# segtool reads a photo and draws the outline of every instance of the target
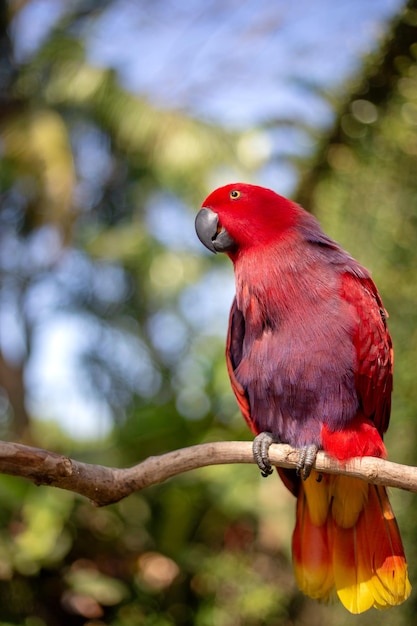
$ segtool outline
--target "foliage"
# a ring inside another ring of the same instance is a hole
[[[83,36],[109,2],[70,3],[37,51],[23,61],[16,60],[13,20],[18,18],[19,3],[3,6],[0,36],[4,55],[0,112],[2,138],[0,178],[0,318],[3,331],[0,337],[0,436],[16,438],[102,464],[127,465],[153,454],[204,441],[249,438],[229,389],[223,356],[227,303],[232,290],[231,277],[218,258],[214,267],[194,243],[192,206],[199,206],[211,177],[227,172],[250,176],[236,150],[241,135],[154,106],[124,89],[111,69],[95,67],[88,60]],[[99,626],[168,625],[227,626],[349,624],[352,620],[337,606],[323,607],[299,595],[293,579],[289,555],[294,501],[276,479],[262,482],[251,467],[216,467],[186,475],[101,510],[71,495],[1,476],[0,543],[0,626]],[[308,185],[314,209],[327,230],[373,271],[390,313],[397,355],[394,435],[387,440],[392,458],[414,463],[416,434],[411,422],[416,406],[414,375],[416,296],[414,282],[416,223],[414,215],[416,141],[417,69],[414,47],[397,60],[398,69],[383,104],[357,97],[340,117],[344,132],[337,142],[325,141],[326,168]],[[49,354],[54,367],[65,367],[54,354],[64,340],[72,368],[63,368],[65,386],[45,398],[39,372]],[[395,496],[411,564],[417,562],[417,547],[411,524],[415,505],[410,497]],[[102,432],[84,440],[72,436],[83,429],[83,414],[72,398],[74,387],[87,406],[104,418]],[[381,623],[413,624],[414,600],[377,620]],[[71,416],[70,436],[52,421],[60,411]],[[363,626],[376,618],[371,613],[356,619]],[[39,351],[47,338],[50,348],[41,361]]]

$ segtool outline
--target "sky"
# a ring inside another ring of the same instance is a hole
[[[268,132],[267,158],[279,164],[259,172],[259,184],[275,187],[279,180],[279,193],[290,194],[297,185],[297,172],[289,163],[291,157],[308,154],[315,147],[309,129],[322,130],[332,123],[334,112],[328,98],[348,90],[348,81],[360,71],[363,58],[377,47],[386,30],[386,24],[404,5],[403,0],[298,0],[291,2],[284,0],[190,0],[185,3],[179,0],[114,0],[103,12],[93,12],[83,32],[89,61],[96,66],[114,68],[122,84],[129,90],[146,98],[159,107],[178,110],[194,117],[239,130],[274,126],[273,134]],[[55,22],[69,4],[63,0],[33,0],[20,12],[12,30],[16,38],[18,59],[25,60],[34,52]]]
[[[296,172],[289,164],[289,157],[304,155],[314,148],[309,128],[319,133],[332,123],[334,112],[327,98],[348,91],[348,81],[360,71],[364,57],[377,47],[386,30],[386,24],[403,6],[402,0],[257,0],[189,0],[185,3],[179,0],[119,0],[110,3],[109,8],[92,14],[81,34],[85,40],[88,59],[94,66],[114,68],[122,84],[129,90],[147,99],[158,107],[178,110],[193,117],[241,131],[272,128],[267,133],[267,156],[276,163],[259,174],[259,184],[276,187],[274,181],[280,180],[279,192],[289,194],[297,184]],[[48,340],[32,362],[28,376],[36,381],[45,405],[51,399],[51,388],[66,402],[50,407],[51,414],[58,414],[64,426],[73,436],[84,437],[105,433],[111,424],[110,413],[96,400],[89,404],[77,394],[77,355],[75,350],[77,330],[72,319],[56,317],[54,325],[44,330]],[[35,0],[26,4],[18,14],[11,31],[15,41],[18,59],[23,62],[32,56],[69,4],[63,0]],[[212,315],[223,316],[217,306]],[[224,302],[230,302],[227,285]],[[266,150],[261,141],[257,149]],[[82,320],[83,327],[88,328],[88,321]],[[42,344],[42,332],[37,339]]]
[[[314,124],[328,121],[329,110],[318,99],[314,102],[304,97],[309,85],[331,89],[339,85],[360,66],[360,57],[372,50],[379,36],[384,33],[384,24],[403,4],[398,0],[344,0],[337,2],[330,0],[299,0],[292,2],[285,0],[223,0],[176,2],[157,1],[135,3],[128,0],[119,0],[96,23],[89,36],[89,56],[93,62],[116,68],[124,84],[131,90],[149,95],[154,102],[164,106],[181,108],[196,116],[243,128],[278,117],[295,117]]]
[[[269,165],[259,171],[257,183],[273,188],[285,195],[290,195],[296,187],[298,173],[290,162],[292,157],[306,155],[315,147],[309,129],[316,131],[332,125],[334,110],[328,99],[329,94],[344,93],[349,79],[360,71],[363,58],[373,50],[385,33],[387,21],[403,6],[403,0],[295,0],[211,0],[205,3],[200,0],[138,2],[119,0],[94,23],[88,35],[87,51],[91,62],[100,66],[114,67],[125,87],[148,98],[158,106],[179,109],[192,116],[230,128],[244,130],[274,126],[273,132],[264,133],[264,141],[250,148],[264,150]]]

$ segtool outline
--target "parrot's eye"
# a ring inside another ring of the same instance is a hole
[[[235,199],[239,198],[241,194],[240,191],[236,190],[232,190],[229,195],[231,199]]]

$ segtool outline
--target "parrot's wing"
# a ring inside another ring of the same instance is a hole
[[[356,387],[359,401],[365,416],[374,422],[381,436],[387,430],[390,418],[392,386],[393,358],[392,342],[386,323],[387,315],[376,287],[370,278],[359,278],[353,274],[347,272],[343,277],[343,297],[357,310],[357,321],[354,337],[357,361],[356,372]]]
[[[232,388],[236,397],[239,407],[252,432],[258,434],[251,418],[251,414],[248,396],[243,386],[236,378],[235,371],[241,361],[245,330],[245,323],[243,315],[237,307],[236,297],[232,305],[230,313],[227,339],[226,346],[226,360],[227,368],[231,383]]]

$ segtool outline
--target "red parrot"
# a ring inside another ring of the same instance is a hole
[[[310,597],[327,601],[336,595],[351,613],[360,613],[372,607],[385,608],[403,603],[411,591],[400,533],[385,488],[354,478],[335,475],[320,475],[312,467],[318,449],[342,461],[355,457],[371,456],[387,458],[383,439],[390,417],[393,354],[391,338],[386,325],[387,315],[376,287],[368,271],[323,232],[317,220],[300,206],[268,189],[248,184],[236,183],[219,188],[208,196],[196,218],[196,233],[210,251],[227,253],[234,265],[236,292],[230,315],[226,354],[229,377],[241,411],[254,435],[254,454],[264,474],[270,474],[268,447],[272,441],[287,443],[302,450],[298,471],[277,468],[281,478],[297,499],[295,528],[292,543],[294,571],[299,588]]]

